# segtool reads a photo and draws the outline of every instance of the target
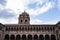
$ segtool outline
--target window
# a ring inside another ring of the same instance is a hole
[[[21,22],[22,24],[22,19]]]
[[[27,21],[28,20],[25,20],[25,24]]]

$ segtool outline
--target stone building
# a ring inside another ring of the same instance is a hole
[[[24,12],[23,13],[19,15],[18,20],[18,24],[4,24],[0,23],[0,40],[60,40],[60,22],[59,22],[55,24],[46,24],[42,25],[44,24],[40,25],[42,24],[38,25],[31,25],[30,22],[30,18],[28,13]]]

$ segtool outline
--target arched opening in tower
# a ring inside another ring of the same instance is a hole
[[[34,35],[34,40],[38,40],[38,35]]]
[[[27,39],[30,40],[32,40],[32,35],[28,35]]]
[[[44,40],[44,36],[42,34],[40,35],[39,36],[39,40]]]
[[[15,40],[15,36],[13,35],[11,35],[10,38],[10,40]]]
[[[26,35],[22,35],[22,40],[26,40]]]
[[[16,40],[21,40],[21,36],[19,35],[17,35],[16,38]]]
[[[45,40],[50,40],[50,39],[49,35],[45,35]]]
[[[55,35],[51,35],[51,40],[56,40],[56,39]]]
[[[7,33],[4,38],[4,40],[9,40],[9,35]]]

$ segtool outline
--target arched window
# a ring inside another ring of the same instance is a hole
[[[23,34],[22,36],[22,40],[26,40],[26,35]]]
[[[32,35],[29,34],[27,38],[27,40],[32,40]]]
[[[21,36],[19,35],[17,35],[16,38],[16,40],[21,40]]]
[[[42,34],[40,35],[39,36],[39,40],[44,40],[44,36]]]
[[[34,35],[34,40],[38,40],[38,35]]]
[[[11,35],[10,38],[10,40],[15,40],[15,36],[13,35]]]
[[[25,20],[25,23],[27,23],[27,20]]]
[[[22,19],[21,22],[22,24]]]
[[[51,36],[51,40],[56,40],[56,37],[53,33]]]
[[[9,35],[7,33],[4,38],[4,40],[9,40]]]
[[[49,35],[45,35],[45,40],[50,40],[50,39]]]

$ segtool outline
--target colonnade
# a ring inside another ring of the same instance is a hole
[[[6,27],[5,31],[6,30],[7,31],[55,31],[55,27]]]
[[[47,33],[45,36],[41,34],[40,35],[34,34],[36,35],[32,35],[30,34],[26,36],[25,34],[21,35],[19,35],[19,34],[15,36],[16,35],[11,34],[13,35],[10,35],[6,34],[4,38],[4,40],[56,40],[56,36],[53,34],[49,36]]]

